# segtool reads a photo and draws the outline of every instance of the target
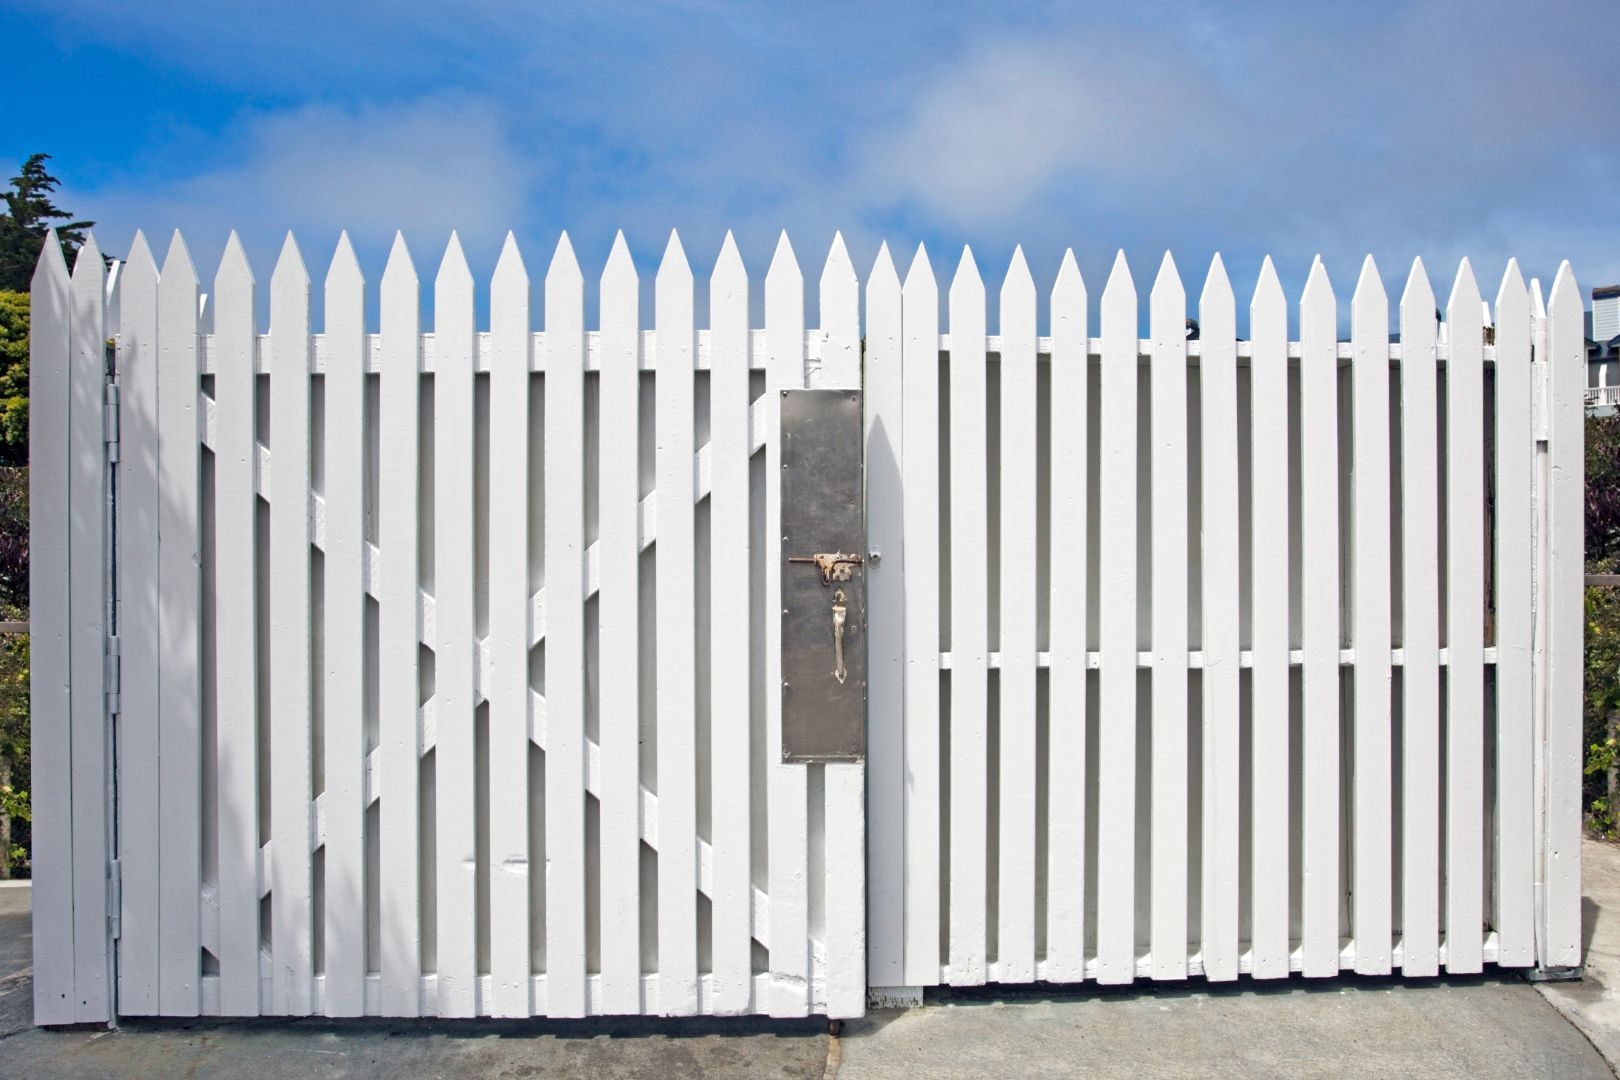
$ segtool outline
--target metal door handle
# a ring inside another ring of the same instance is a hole
[[[845,682],[847,675],[843,651],[843,645],[847,611],[845,603],[845,593],[842,589],[835,591],[832,609],[833,619],[835,666],[833,673],[834,678],[841,684]]]

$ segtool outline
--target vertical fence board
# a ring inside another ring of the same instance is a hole
[[[490,380],[489,648],[492,670],[489,700],[490,866],[491,1015],[526,1018],[533,1012],[529,913],[531,882],[529,819],[529,754],[530,742],[529,629],[531,588],[529,577],[530,281],[514,237],[508,233],[492,279],[490,305],[492,358]]]
[[[949,963],[953,985],[979,985],[986,980],[988,765],[988,546],[987,405],[985,301],[983,284],[970,250],[965,248],[950,290],[950,492],[949,547],[951,683],[950,716],[950,825]]]
[[[1483,899],[1483,830],[1484,708],[1483,689],[1484,585],[1484,467],[1483,326],[1480,294],[1469,263],[1463,259],[1448,305],[1449,354],[1446,384],[1446,639],[1448,655],[1446,674],[1446,967],[1449,972],[1468,973],[1481,971],[1484,924]]]
[[[1339,759],[1340,719],[1338,650],[1340,645],[1337,358],[1335,301],[1325,269],[1319,258],[1313,265],[1300,306],[1301,356],[1300,367],[1301,623],[1303,703],[1302,860],[1301,927],[1305,975],[1336,975],[1339,957]]]
[[[1138,340],[1136,291],[1123,252],[1118,253],[1101,298],[1100,316],[1102,342],[1099,448],[1099,507],[1112,518],[1108,527],[1099,530],[1099,619],[1100,675],[1098,761],[1097,971],[1099,983],[1129,983],[1135,970],[1135,867],[1137,623],[1136,541]]]
[[[1286,977],[1290,969],[1289,821],[1290,817],[1289,566],[1288,344],[1286,300],[1270,256],[1264,261],[1250,309],[1252,339],[1250,461],[1252,667],[1251,684],[1251,966],[1256,978]]]
[[[255,286],[241,243],[232,232],[213,285],[215,415],[215,573],[218,584],[214,596],[217,740],[216,761],[220,947],[219,958],[220,1013],[226,1016],[254,1016],[261,1012],[260,932],[259,709],[259,625],[256,580],[258,557],[256,466]]]
[[[1238,974],[1240,842],[1240,574],[1239,439],[1235,299],[1221,258],[1215,255],[1200,298],[1201,518],[1203,797],[1202,826],[1201,950],[1205,976],[1212,980],[1234,980]]]
[[[119,622],[121,668],[118,755],[120,776],[157,778],[160,770],[159,561],[158,393],[159,273],[144,235],[137,232],[122,272],[118,358],[120,449],[118,504]],[[162,830],[151,825],[159,820],[162,784],[127,782],[118,787],[119,818],[132,826],[120,830],[118,852],[121,868],[121,931],[118,947],[118,1009],[121,1015],[136,1016],[160,1014],[160,881]]]
[[[363,578],[366,557],[364,523],[365,354],[364,279],[346,234],[342,234],[325,283],[325,384],[324,707],[325,778],[324,1011],[329,1016],[363,1015],[366,965],[364,803],[365,733],[365,596]]]
[[[751,879],[750,875],[751,723],[748,680],[739,669],[738,658],[748,656],[753,618],[750,585],[750,409],[747,274],[733,237],[727,232],[710,286],[711,368],[709,391],[711,489],[710,496],[710,652],[712,825],[714,860],[712,923],[714,991],[713,1011],[730,1014],[747,1012],[751,1004]]]
[[[198,353],[199,281],[183,240],[176,232],[166,257],[159,286],[158,430],[159,437],[159,596],[158,619],[160,675],[161,902],[159,935],[161,943],[160,1005],[165,1016],[197,1016],[201,1005],[201,939],[200,932],[202,836],[201,685],[200,681],[201,595],[200,447],[196,414],[200,388]]]
[[[887,244],[881,246],[866,288],[865,437],[867,542],[877,561],[868,564],[868,698],[867,773],[869,786],[867,831],[867,978],[875,986],[904,986],[906,891],[906,754],[905,703],[906,653],[904,613],[906,608],[904,528],[904,412],[902,291]]]
[[[476,1015],[476,933],[475,713],[476,633],[474,406],[474,284],[458,238],[453,232],[435,281],[434,472],[435,780],[437,1015],[448,1017]]]
[[[941,899],[940,860],[942,807],[940,785],[940,597],[937,587],[906,588],[904,616],[905,652],[905,930],[903,982],[909,985],[933,985],[939,981]],[[911,581],[938,582],[940,569],[939,380],[939,292],[925,249],[919,245],[903,286],[902,309],[903,428],[905,443],[902,465],[902,508],[906,574]]]
[[[1049,622],[1048,742],[1047,779],[1048,812],[1046,934],[1047,980],[1054,982],[1078,982],[1084,975],[1085,912],[1087,697],[1088,536],[1087,531],[1089,357],[1086,288],[1071,250],[1066,250],[1051,295],[1050,417]]]
[[[622,232],[616,237],[601,280],[600,527],[601,583],[599,595],[600,740],[602,767],[600,806],[602,927],[602,1007],[607,1012],[637,1013],[645,1007],[641,996],[639,707],[640,689],[639,627],[638,458],[641,442],[638,337],[640,284]]]
[[[421,730],[418,713],[420,649],[419,573],[419,281],[403,237],[396,235],[380,285],[381,371],[379,381],[379,726],[381,744],[380,841],[380,1003],[385,1016],[416,1016],[420,1011],[420,784]]]
[[[73,894],[76,1018],[80,1022],[103,1022],[109,1017],[107,897],[108,861],[106,802],[109,763],[105,667],[108,629],[105,596],[107,502],[105,428],[105,266],[93,236],[80,248],[71,279],[69,489],[74,499],[68,537],[72,587],[70,597],[71,708]]]
[[[1533,907],[1532,761],[1534,757],[1531,653],[1533,624],[1531,587],[1534,509],[1532,478],[1534,445],[1531,423],[1530,319],[1527,290],[1516,261],[1509,260],[1495,303],[1495,436],[1496,476],[1493,521],[1496,532],[1494,577],[1496,584],[1496,773],[1497,783],[1492,924],[1498,933],[1498,963],[1506,967],[1534,964]]]
[[[655,282],[658,361],[656,384],[657,553],[658,823],[658,926],[659,1011],[665,1015],[690,1015],[698,1012],[696,732],[694,445],[694,347],[692,274],[677,234],[672,234]]]
[[[1545,966],[1574,967],[1582,962],[1580,881],[1584,574],[1584,347],[1583,302],[1568,262],[1561,265],[1548,300],[1548,344],[1550,371],[1549,430],[1550,488],[1548,492],[1550,575],[1546,588],[1549,616],[1546,759],[1545,914]]]
[[[1439,669],[1438,454],[1437,413],[1438,377],[1434,296],[1420,259],[1415,260],[1400,303],[1402,351],[1401,371],[1402,473],[1402,595],[1403,629],[1401,912],[1402,972],[1410,977],[1438,973],[1439,867]]]
[[[56,233],[48,229],[32,279],[30,296],[29,499],[30,692],[32,825],[33,850],[32,873],[33,1000],[34,1022],[43,1025],[68,1024],[76,1019],[73,891],[75,862],[72,821],[74,776],[71,735],[70,523],[79,499],[71,493],[70,415],[71,283]]]
[[[772,1016],[804,1016],[809,1010],[808,867],[808,792],[805,766],[781,763],[781,706],[780,619],[772,617],[765,619],[766,772],[768,805],[770,926],[768,947],[771,978],[768,1011]],[[805,385],[803,278],[785,232],[779,241],[765,280],[766,391],[767,429],[773,448],[780,429],[780,392]],[[766,612],[781,611],[780,573],[783,555],[780,538],[780,450],[775,448],[766,462]]]
[[[547,348],[544,438],[546,609],[546,853],[547,1013],[554,1016],[584,1016],[586,1008],[585,665],[583,571],[584,283],[567,233],[562,234],[545,280]],[[661,641],[660,656],[671,644]],[[660,761],[666,747],[660,738]]]
[[[107,896],[108,860],[106,805],[108,759],[105,664],[108,627],[104,592],[106,547],[105,346],[105,266],[93,236],[80,248],[71,279],[69,489],[75,499],[68,537],[72,586],[70,596],[71,707],[73,896],[76,1020],[99,1023],[109,1017]]]
[[[310,389],[309,278],[295,242],[289,233],[271,279],[271,402],[270,633],[271,815],[272,863],[272,1013],[305,1016],[313,1010],[313,879],[311,853],[311,620],[309,508],[310,448]]]
[[[865,765],[859,762],[828,763],[824,767],[823,871],[825,978],[824,1004],[829,1017],[858,1017],[864,1013],[866,992],[865,866],[859,855],[865,851]],[[859,388],[861,384],[859,282],[840,233],[835,235],[820,283],[821,328],[825,336],[820,386],[828,388]]]
[[[1035,287],[1021,248],[1015,250],[1001,293],[1000,484],[999,602],[1000,606],[999,747],[998,978],[1004,982],[1029,982],[1035,979],[1037,734],[1036,667],[1037,628],[1037,380]]]
[[[1355,651],[1353,694],[1354,784],[1352,889],[1356,971],[1363,974],[1387,974],[1391,971],[1393,900],[1392,881],[1391,690],[1389,387],[1388,298],[1371,256],[1366,257],[1352,300],[1353,459],[1353,644]]]
[[[1150,365],[1151,409],[1151,634],[1152,666],[1151,957],[1153,978],[1180,979],[1187,975],[1188,785],[1188,506],[1186,308],[1185,291],[1170,255],[1166,253],[1150,295],[1152,350]]]

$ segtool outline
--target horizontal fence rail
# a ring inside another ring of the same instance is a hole
[[[489,286],[489,326],[476,325],[475,283],[453,238],[433,281],[435,325],[422,325],[420,279],[401,240],[372,287],[344,238],[324,279],[324,326],[311,326],[311,278],[291,237],[262,285],[234,237],[206,288],[177,234],[160,266],[142,236],[110,277],[91,243],[71,274],[50,242],[34,283],[32,436],[36,1014],[46,1024],[142,1015],[860,1014],[871,987],[1453,971],[1579,964],[1582,325],[1580,295],[1566,266],[1546,299],[1511,263],[1489,308],[1464,262],[1441,316],[1418,262],[1395,307],[1369,258],[1345,307],[1317,263],[1293,314],[1268,260],[1238,340],[1237,297],[1218,258],[1192,303],[1168,255],[1143,298],[1122,256],[1098,293],[1066,256],[1039,328],[1036,282],[1020,252],[993,297],[968,252],[945,283],[921,249],[902,278],[885,247],[862,285],[839,239],[819,280],[821,327],[804,325],[805,281],[784,235],[762,283],[751,281],[729,237],[711,277],[706,319],[678,237],[657,269],[652,326],[641,325],[638,273],[621,237],[598,282],[600,324],[585,327],[585,279],[565,236],[539,281],[509,238]],[[869,548],[867,764],[780,765],[777,399],[793,386],[863,387]],[[750,326],[750,289],[761,291],[764,325]]]

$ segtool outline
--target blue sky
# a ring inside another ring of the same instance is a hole
[[[1582,287],[1620,280],[1620,5],[1613,0],[1302,3],[740,3],[286,2],[63,0],[7,13],[0,49],[13,84],[37,89],[9,113],[0,138],[0,161],[50,151],[69,208],[98,219],[97,239],[119,254],[139,226],[161,246],[181,226],[204,276],[211,276],[229,228],[239,229],[262,282],[286,229],[294,229],[317,279],[346,227],[375,282],[395,228],[403,228],[424,279],[430,279],[451,228],[459,230],[477,275],[487,274],[510,227],[537,279],[564,227],[593,279],[621,227],[647,279],[672,227],[703,276],[732,228],[753,276],[761,279],[779,230],[786,228],[812,281],[838,228],[863,274],[885,239],[903,268],[923,241],[944,284],[967,242],[994,291],[1016,244],[1023,244],[1043,293],[1070,245],[1096,297],[1115,249],[1123,247],[1144,290],[1164,250],[1173,250],[1193,297],[1217,249],[1244,299],[1269,252],[1294,296],[1318,252],[1346,302],[1364,254],[1373,252],[1395,297],[1414,254],[1424,256],[1443,298],[1460,257],[1469,256],[1489,297],[1510,254],[1548,285],[1559,259],[1571,258]]]

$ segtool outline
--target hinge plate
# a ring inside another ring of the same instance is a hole
[[[104,666],[105,691],[107,695],[108,712],[116,716],[121,710],[121,641],[117,635],[108,635]]]
[[[107,448],[108,462],[115,463],[119,462],[120,426],[120,400],[118,384],[112,382],[106,383],[104,418],[104,438]]]
[[[108,912],[110,935],[115,940],[121,936],[121,865],[119,859],[114,859],[109,862],[108,881]]]

